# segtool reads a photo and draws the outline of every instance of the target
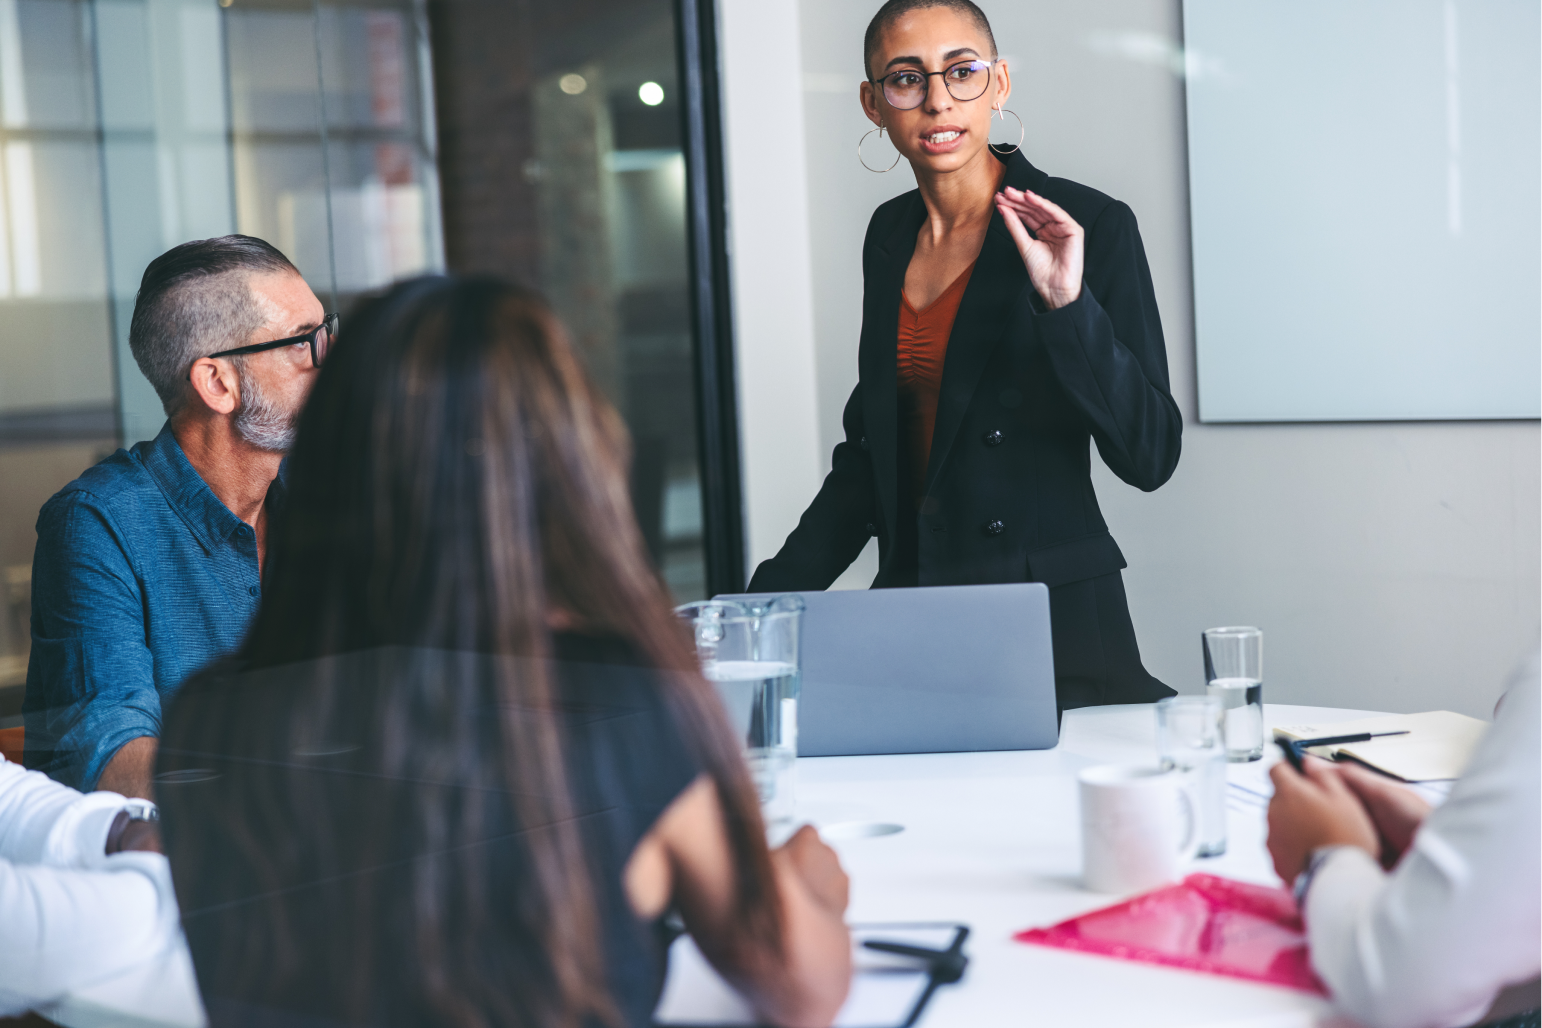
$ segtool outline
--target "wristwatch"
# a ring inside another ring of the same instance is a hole
[[[152,801],[141,798],[129,798],[125,801],[124,809],[129,815],[129,821],[138,821],[159,822],[160,818],[157,805]]]
[[[136,821],[158,823],[160,819],[157,805],[151,801],[140,798],[127,798],[123,808],[115,817],[110,827],[105,843],[105,852],[109,855],[121,852],[122,841],[129,824]]]

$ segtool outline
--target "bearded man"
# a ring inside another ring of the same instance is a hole
[[[131,316],[130,347],[139,368],[156,390],[169,419],[155,439],[118,452],[85,472],[44,504],[38,520],[32,583],[31,649],[24,711],[26,764],[72,787],[149,798],[162,707],[190,673],[237,648],[258,608],[269,525],[282,503],[281,463],[294,437],[297,417],[336,330],[337,315],[328,315],[292,263],[270,244],[248,236],[232,235],[180,244],[149,263]]]

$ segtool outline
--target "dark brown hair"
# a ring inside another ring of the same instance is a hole
[[[870,80],[873,76],[872,62],[877,51],[882,34],[901,17],[914,11],[933,8],[943,8],[963,14],[972,19],[983,33],[990,48],[990,56],[994,59],[997,55],[996,45],[989,21],[981,8],[970,0],[887,0],[870,21],[864,35],[864,73]]]
[[[172,708],[161,750],[163,771],[215,752],[239,769],[196,804],[165,788],[168,851],[195,951],[215,954],[197,969],[205,991],[265,1005],[308,994],[307,1012],[347,1023],[546,1026],[617,1020],[605,983],[595,886],[572,810],[560,718],[551,666],[553,617],[627,644],[655,677],[682,736],[717,786],[737,872],[737,914],[746,934],[779,945],[780,910],[756,797],[736,742],[646,553],[628,498],[625,433],[617,414],[592,385],[542,299],[496,279],[431,278],[400,285],[350,316],[301,417],[285,508],[274,530],[261,610],[240,656],[240,674],[193,684]],[[200,944],[201,920],[256,895],[246,920],[223,919],[220,938]],[[305,771],[269,773],[276,755]],[[489,863],[489,839],[514,856]],[[351,756],[337,739],[363,741]]]

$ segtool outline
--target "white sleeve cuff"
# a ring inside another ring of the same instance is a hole
[[[113,822],[125,806],[125,797],[113,792],[93,792],[82,796],[65,810],[50,829],[44,847],[40,862],[46,865],[64,868],[100,868],[105,857],[106,840]]]
[[[46,775],[0,758],[0,858],[22,865],[37,864],[65,868],[86,867],[104,854],[107,835],[116,814],[124,808],[126,798],[113,792],[82,793],[49,779]]]
[[[1334,846],[1318,866],[1306,895],[1303,915],[1310,929],[1320,926],[1326,932],[1329,928],[1352,923],[1351,915],[1360,907],[1368,904],[1387,877],[1375,858],[1358,846]]]

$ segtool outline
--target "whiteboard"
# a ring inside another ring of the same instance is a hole
[[[1539,4],[1534,0],[1184,0],[1184,29],[1199,416],[1205,422],[1402,420],[1537,418],[1542,412],[1542,203],[1542,78],[1539,74]]]

